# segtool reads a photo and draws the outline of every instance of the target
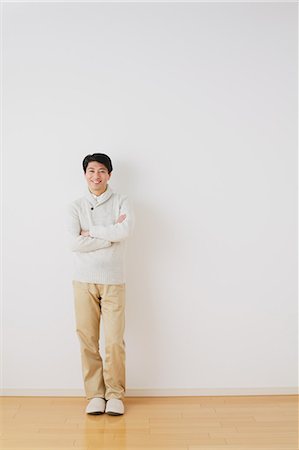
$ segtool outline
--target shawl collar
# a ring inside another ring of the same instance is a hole
[[[96,198],[95,198],[91,192],[88,187],[85,195],[85,198],[95,207],[103,203],[109,199],[113,193],[112,189],[110,187],[108,183],[107,186],[106,191]]]

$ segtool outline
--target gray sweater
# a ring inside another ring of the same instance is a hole
[[[108,184],[104,193],[97,197],[92,194],[88,188],[86,194],[68,205],[67,216],[67,227],[69,238],[69,247],[73,254],[73,279],[78,281],[101,284],[120,284],[125,283],[125,261],[126,239],[130,234],[134,225],[134,221],[133,212],[127,197],[113,192]],[[121,214],[126,214],[126,219],[121,223],[115,223]],[[80,235],[81,230],[89,231],[90,237]]]

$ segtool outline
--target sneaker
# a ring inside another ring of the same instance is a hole
[[[111,415],[120,415],[124,414],[124,405],[121,399],[112,398],[107,401],[105,410],[106,414]]]
[[[96,415],[103,414],[105,411],[106,402],[104,398],[100,398],[96,397],[97,398],[92,398],[89,402],[86,408],[86,413]]]

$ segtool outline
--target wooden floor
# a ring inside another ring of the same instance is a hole
[[[0,450],[34,449],[47,450],[105,450],[140,449],[170,450],[240,449],[244,450],[271,449],[281,450],[290,449],[298,449],[298,396],[294,395],[281,396],[173,397],[143,397],[125,398],[126,412],[124,416],[110,416],[106,415],[92,416],[85,414],[86,398],[77,397],[0,397],[1,418],[0,443]]]

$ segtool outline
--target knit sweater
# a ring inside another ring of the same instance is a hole
[[[102,284],[121,284],[125,283],[125,260],[126,240],[133,228],[134,224],[133,212],[127,197],[113,192],[108,183],[106,191],[99,196],[92,194],[88,187],[86,194],[68,205],[67,212],[67,227],[69,239],[69,247],[73,254],[73,280],[84,282]],[[115,223],[121,214],[126,214],[126,219],[121,223]],[[89,231],[90,236],[80,236],[81,230]]]

